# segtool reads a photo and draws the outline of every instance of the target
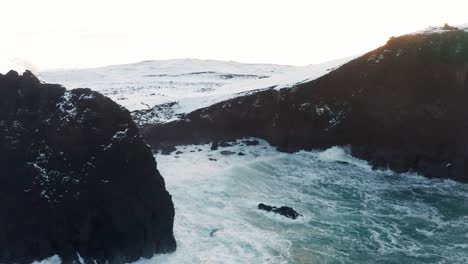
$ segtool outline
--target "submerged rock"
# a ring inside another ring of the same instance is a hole
[[[227,156],[236,154],[236,153],[232,151],[226,151],[228,150],[224,151],[221,151],[220,154],[222,155],[226,155]]]
[[[219,145],[219,142],[218,141],[214,141],[211,145],[210,149],[213,151],[218,149]]]
[[[261,202],[258,206],[258,209],[279,214],[284,216],[288,218],[295,219],[301,215],[294,210],[293,208],[286,206],[277,207],[273,206],[266,205],[262,203]]]
[[[164,180],[158,171],[151,150],[144,142],[128,111],[104,96],[88,89],[77,89],[69,91],[59,85],[43,84],[29,71],[20,76],[14,71],[0,77],[0,263],[29,263],[58,254],[66,264],[77,260],[79,255],[88,263],[125,263],[135,261],[142,257],[148,258],[157,253],[166,253],[176,250],[176,243],[173,234],[174,209],[171,197],[165,188]]]
[[[219,147],[223,147],[223,148],[227,147],[231,147],[235,144],[226,141],[222,141],[219,143]]]
[[[215,229],[213,229],[210,233],[210,237],[214,237],[215,234],[219,231],[221,230],[217,228]]]
[[[161,156],[162,155],[171,155],[175,150],[176,152],[176,150],[175,146],[170,145],[166,146],[167,145],[162,145],[160,149]]]

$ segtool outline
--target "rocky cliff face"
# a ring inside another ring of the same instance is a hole
[[[0,76],[0,227],[0,263],[29,263],[57,254],[62,257],[64,263],[71,263],[81,256],[86,263],[105,263],[123,263],[137,260],[141,257],[151,257],[154,253],[174,252],[176,245],[173,235],[174,208],[171,197],[165,188],[164,180],[157,170],[155,161],[150,149],[144,142],[128,111],[124,109],[106,97],[87,89],[66,90],[60,86],[40,83],[29,71],[20,76],[15,71]]]
[[[161,125],[145,125],[143,135],[155,149],[172,145],[204,142],[252,136],[262,138],[284,151],[295,151],[303,149],[324,148],[336,145],[349,145],[354,155],[369,161],[376,167],[389,168],[398,172],[415,171],[431,177],[445,177],[463,181],[468,181],[468,138],[468,41],[468,31],[451,29],[434,33],[407,35],[390,39],[387,44],[362,56],[318,79],[289,89],[269,90],[230,100],[190,113],[183,120]]]

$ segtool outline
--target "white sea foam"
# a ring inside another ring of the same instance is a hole
[[[61,264],[61,260],[60,257],[56,256],[52,256],[52,257],[45,259],[45,260],[33,262],[33,264]]]
[[[323,161],[334,162],[343,162],[351,164],[360,167],[364,169],[371,170],[371,166],[366,161],[358,159],[350,155],[349,150],[350,149],[335,146],[328,149],[318,154],[319,159]]]
[[[415,175],[398,175],[386,172],[372,171],[367,162],[356,159],[349,155],[346,148],[334,147],[322,152],[300,152],[293,154],[279,153],[262,140],[260,146],[252,147],[239,145],[225,149],[235,152],[244,152],[245,156],[222,156],[220,150],[211,151],[208,145],[183,147],[181,155],[157,156],[160,171],[165,176],[168,190],[172,193],[176,208],[175,233],[179,246],[177,253],[155,257],[143,263],[339,263],[371,263],[391,261],[396,257],[414,263],[435,263],[443,261],[461,264],[466,256],[462,246],[451,250],[452,254],[448,257],[444,251],[450,250],[451,242],[446,236],[453,231],[462,230],[468,226],[462,219],[444,219],[443,213],[437,208],[442,205],[429,201],[420,201],[442,193],[446,195],[455,192],[462,199],[467,199],[463,184],[441,180],[431,180]],[[296,221],[277,215],[257,210],[256,205],[261,202],[273,205],[289,205],[304,215]],[[423,228],[436,229],[431,233],[424,233]],[[209,233],[215,229],[219,230],[210,238]],[[435,250],[435,243],[445,250]],[[418,196],[419,188],[426,190]],[[203,151],[189,152],[198,148]],[[458,239],[465,239],[460,233]],[[468,210],[461,202],[463,210]]]
[[[211,151],[209,145],[177,147],[181,154],[157,155],[158,167],[166,182],[166,186],[173,198],[176,214],[174,230],[178,245],[177,252],[139,260],[137,264],[172,263],[392,263],[463,263],[468,259],[466,239],[468,235],[468,185],[446,180],[430,180],[417,175],[409,174],[402,175],[378,171],[371,171],[366,162],[355,159],[347,154],[346,148],[334,147],[325,151],[300,152],[292,154],[280,153],[261,139],[259,146],[244,146],[243,144]],[[258,202],[277,206],[288,205],[304,215],[295,220],[258,210]],[[237,153],[233,155],[221,155],[223,149]],[[50,259],[40,264],[56,263],[56,259]],[[239,151],[246,156],[238,156]]]

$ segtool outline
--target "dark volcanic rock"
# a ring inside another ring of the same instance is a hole
[[[150,257],[155,253],[174,252],[176,245],[173,234],[174,207],[162,177],[157,170],[155,161],[150,149],[144,142],[128,111],[124,109],[106,97],[87,89],[66,90],[59,85],[43,84],[27,71],[21,77],[14,71],[0,77],[0,263],[28,263],[58,254],[66,264],[76,261],[78,252],[88,264],[95,260],[99,263],[124,263],[137,260],[141,257]]]
[[[444,30],[458,30],[459,28],[451,26],[448,24],[446,22],[442,28]]]
[[[226,156],[230,155],[234,155],[235,153],[236,152],[229,151],[225,150],[227,151],[221,151],[220,154],[223,155],[228,155]]]
[[[176,151],[176,148],[173,146],[164,146],[160,148],[162,156],[163,155],[169,155],[175,151]]]
[[[397,172],[414,171],[430,177],[441,177],[468,182],[468,103],[468,32],[452,29],[440,33],[407,35],[390,39],[387,44],[352,61],[316,80],[288,89],[275,90],[271,89],[232,99],[188,114],[184,120],[161,125],[147,126],[142,133],[153,148],[157,148],[161,141],[167,141],[174,145],[199,143],[248,137],[262,138],[283,151],[289,152],[301,150],[322,149],[337,145],[349,145],[353,155],[368,160],[375,167],[389,168]]]
[[[210,149],[213,150],[217,150],[219,146],[219,142],[218,141],[214,141],[211,145]]]
[[[273,206],[266,205],[262,203],[261,202],[258,206],[258,209],[279,214],[284,216],[288,218],[295,219],[300,216],[300,214],[296,212],[293,208],[286,206],[277,207]]]
[[[157,105],[150,109],[138,110],[131,112],[132,119],[139,125],[143,125],[149,123],[158,123],[162,121],[167,120],[178,116],[180,115],[176,114],[174,109],[178,107],[177,101],[168,103]]]
[[[213,229],[210,233],[210,237],[214,237],[214,235],[221,229]]]
[[[169,155],[177,150],[175,146],[174,145],[162,143],[161,145],[160,143],[160,148],[159,148],[161,156],[162,155]]]
[[[259,142],[258,140],[245,140],[241,142],[243,143],[247,146],[256,146],[260,143]]]
[[[233,145],[236,144],[235,142],[231,143],[232,142],[222,141],[219,143],[219,147],[223,147],[223,148],[235,146]]]

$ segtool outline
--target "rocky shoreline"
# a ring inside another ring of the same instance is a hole
[[[68,91],[62,86],[42,83],[30,72],[25,72],[22,76],[12,70],[5,75],[0,75],[0,225],[0,263],[29,263],[58,255],[64,263],[78,263],[79,258],[86,263],[126,263],[136,261],[142,257],[149,258],[155,254],[172,252],[177,248],[173,234],[174,208],[171,196],[166,190],[164,180],[158,171],[151,151],[142,138],[128,111],[108,98],[89,89],[77,89]]]
[[[464,167],[468,162],[468,110],[466,104],[468,97],[468,31],[452,29],[436,33],[407,35],[390,39],[387,44],[352,61],[322,77],[308,83],[301,84],[289,89],[271,89],[228,100],[188,114],[180,120],[163,124],[145,124],[141,126],[143,136],[153,149],[186,144],[198,144],[249,137],[263,138],[282,151],[291,152],[300,150],[323,149],[333,146],[349,146],[354,156],[367,160],[376,168],[388,168],[398,172],[413,171],[429,177],[447,178],[468,183],[468,170]]]

